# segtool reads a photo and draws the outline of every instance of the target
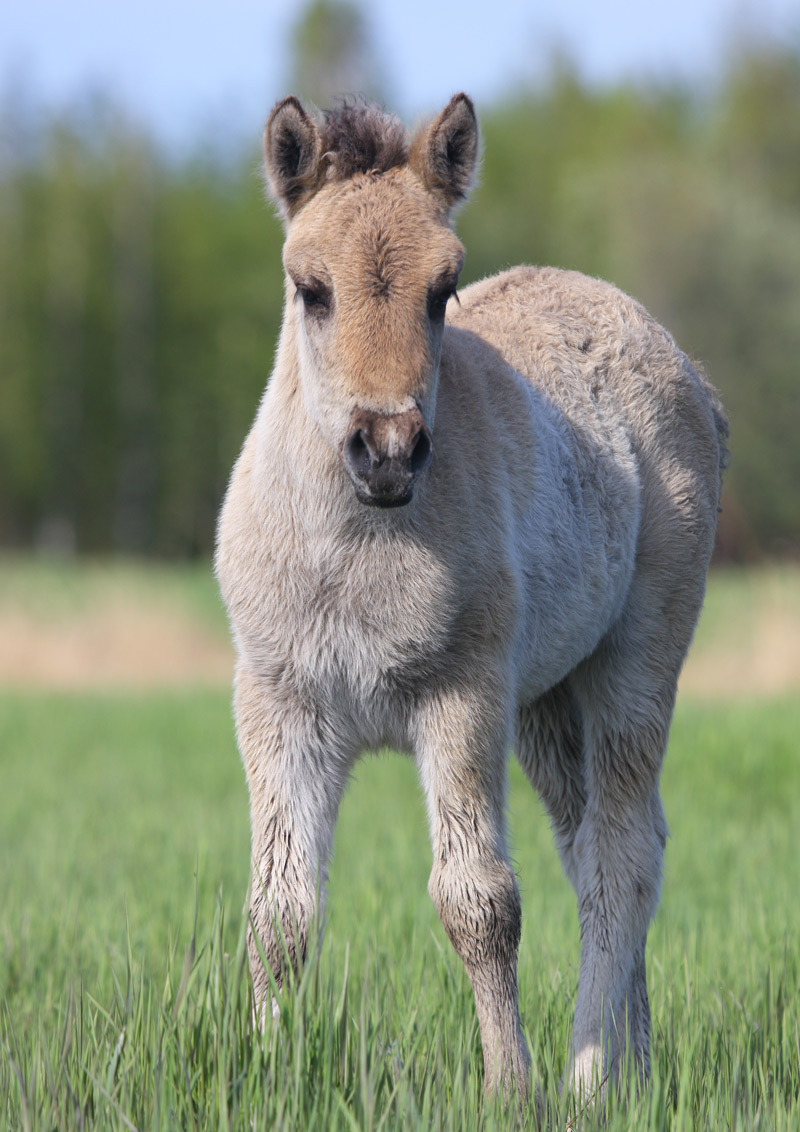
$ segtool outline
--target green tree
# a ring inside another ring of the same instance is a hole
[[[101,100],[38,118],[17,99],[0,106],[0,546],[56,545],[94,552],[120,550],[183,556],[211,552],[218,502],[269,375],[282,310],[281,229],[260,188],[257,151],[171,160],[118,109]],[[485,147],[481,184],[457,222],[468,253],[463,282],[521,261],[551,263],[607,277],[642,300],[691,354],[703,360],[731,415],[731,457],[722,518],[723,546],[730,557],[800,552],[800,408],[798,360],[800,353],[800,60],[793,52],[761,46],[732,58],[718,89],[710,94],[661,87],[594,90],[562,59],[542,87],[481,110]],[[320,8],[344,23],[343,6],[330,1],[307,9],[297,33]],[[316,74],[311,53],[297,49],[297,67]],[[372,59],[367,40],[361,39],[361,59]],[[329,104],[332,90],[312,96]]]
[[[360,95],[380,101],[386,96],[382,76],[383,70],[378,64],[372,32],[366,16],[359,6],[349,0],[312,0],[298,20],[292,32],[291,47],[293,61],[289,85],[295,94],[321,107],[331,106],[336,99],[347,94]]]

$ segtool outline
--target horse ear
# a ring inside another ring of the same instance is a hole
[[[453,97],[439,116],[413,139],[409,155],[409,165],[420,178],[428,191],[440,200],[446,212],[465,199],[473,183],[479,155],[479,129],[473,103],[465,93],[459,93]]]
[[[286,219],[290,220],[300,208],[319,188],[324,175],[324,164],[321,160],[322,143],[319,130],[296,97],[290,96],[277,103],[269,116],[264,135],[264,147],[268,187]]]

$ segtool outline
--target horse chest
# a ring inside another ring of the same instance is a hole
[[[452,578],[444,565],[413,540],[379,537],[357,540],[346,546],[336,539],[312,541],[297,548],[295,555],[265,579],[268,648],[307,698],[344,707],[351,716],[370,715],[384,701],[409,692],[426,679],[447,647],[455,610]]]

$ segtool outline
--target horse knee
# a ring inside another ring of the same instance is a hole
[[[446,932],[471,977],[489,969],[512,970],[516,978],[516,958],[521,932],[521,904],[515,877],[507,862],[495,861],[478,868],[463,861],[437,865],[431,873],[428,889]]]
[[[325,877],[325,859],[310,863],[300,849],[303,831],[293,820],[288,808],[272,805],[267,816],[253,823],[254,835],[248,942],[249,961],[257,998],[267,994],[270,972],[280,987],[291,974],[299,971],[306,959],[313,922],[322,896]]]
[[[429,889],[446,932],[463,963],[472,985],[481,1033],[487,1089],[492,1091],[500,1086],[507,1097],[513,1080],[523,1096],[528,1092],[530,1058],[521,1029],[518,1007],[517,976],[517,953],[521,931],[521,906],[514,874],[506,862],[498,861],[477,869],[474,862],[460,862],[437,866],[431,874]]]

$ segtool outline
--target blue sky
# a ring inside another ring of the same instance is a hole
[[[235,0],[214,4],[199,0],[29,0],[6,5],[0,27],[0,91],[17,86],[45,104],[61,104],[91,89],[108,89],[167,142],[199,137],[207,130],[230,130],[235,137],[257,136],[270,105],[288,90],[287,33],[303,5],[297,0]],[[471,92],[479,107],[520,82],[537,80],[554,48],[568,52],[589,82],[606,84],[623,78],[712,80],[733,40],[767,34],[800,46],[800,2],[793,0],[673,0],[669,4],[622,0],[460,0],[452,4],[425,0],[372,0],[368,8],[392,106],[408,117],[438,109],[457,88]]]

